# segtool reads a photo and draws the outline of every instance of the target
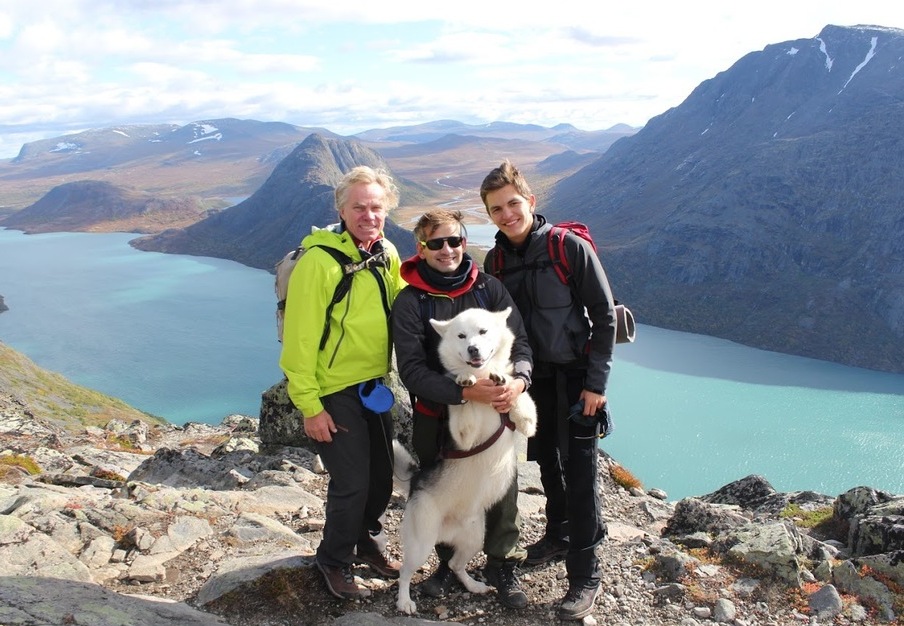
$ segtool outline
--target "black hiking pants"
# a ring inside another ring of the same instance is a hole
[[[600,579],[599,562],[595,549],[606,537],[606,526],[602,520],[598,473],[598,425],[582,426],[567,419],[569,407],[578,402],[585,378],[583,370],[557,370],[553,376],[534,379],[529,391],[538,408],[538,426],[536,435],[529,442],[528,459],[537,461],[546,498],[547,536],[553,539],[568,539],[569,549],[566,559],[566,571],[569,581],[586,586],[598,584]]]
[[[372,538],[382,530],[381,518],[391,498],[393,469],[391,441],[393,433],[390,413],[377,414],[364,408],[358,395],[357,386],[353,386],[322,398],[323,406],[331,415],[338,428],[331,443],[318,442],[317,449],[330,477],[327,494],[325,522],[322,541],[317,550],[317,560],[327,565],[339,567],[351,564],[356,546],[364,548],[372,546]]]

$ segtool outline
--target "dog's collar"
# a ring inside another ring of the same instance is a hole
[[[481,444],[468,450],[444,450],[441,454],[441,458],[446,459],[457,459],[466,458],[477,454],[487,449],[495,443],[503,433],[506,428],[515,430],[515,424],[511,420],[508,413],[500,414],[500,426],[488,439]]]

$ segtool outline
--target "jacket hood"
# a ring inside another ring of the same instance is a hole
[[[418,256],[414,255],[403,262],[400,270],[401,276],[407,284],[431,294],[439,294],[451,297],[457,297],[471,290],[477,278],[479,268],[477,263],[471,262],[471,267],[467,277],[461,284],[450,290],[447,290],[429,283],[424,277],[418,268],[422,266],[426,266],[426,262]],[[469,256],[465,255],[463,263],[467,260],[471,260]]]

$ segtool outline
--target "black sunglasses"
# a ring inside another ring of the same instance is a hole
[[[460,236],[448,236],[450,237],[445,237],[430,239],[426,241],[420,241],[421,245],[426,246],[429,250],[436,251],[441,250],[447,241],[451,248],[458,248],[464,242],[465,238]]]

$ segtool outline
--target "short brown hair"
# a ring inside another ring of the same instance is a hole
[[[425,241],[439,228],[444,225],[453,225],[459,227],[459,231],[462,237],[467,237],[467,232],[463,221],[463,216],[461,212],[442,209],[438,209],[429,211],[420,217],[413,230],[416,242],[420,242]]]
[[[532,194],[529,185],[521,172],[506,158],[500,166],[492,170],[484,179],[480,188],[480,196],[486,209],[486,198],[488,194],[509,185],[514,185],[517,193],[525,198],[529,198]]]

